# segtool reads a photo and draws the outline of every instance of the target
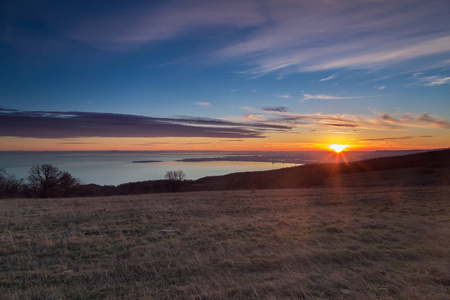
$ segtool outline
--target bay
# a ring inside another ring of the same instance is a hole
[[[410,154],[427,150],[400,150],[398,151],[351,151],[340,154],[334,154],[328,151],[275,151],[271,152],[261,151],[246,152],[242,151],[88,151],[56,152],[0,151],[0,169],[4,169],[10,174],[14,174],[18,178],[27,178],[29,169],[34,165],[50,164],[70,173],[81,180],[84,184],[117,185],[129,182],[163,179],[167,171],[176,170],[182,170],[186,175],[187,179],[193,180],[208,176],[222,175],[237,172],[257,171],[270,170],[312,163],[325,162],[347,162],[379,157]],[[137,161],[156,161],[158,162],[134,163]]]
[[[86,184],[92,183],[103,185],[118,185],[123,183],[139,181],[163,179],[167,171],[174,170],[183,170],[187,178],[193,180],[207,176],[222,175],[235,172],[258,171],[275,169],[298,165],[291,163],[280,163],[249,161],[177,161],[182,159],[201,158],[211,158],[229,156],[238,156],[244,153],[238,152],[192,151],[154,151],[134,152],[130,151],[60,152],[36,152],[15,151],[11,152],[0,152],[0,169],[6,170],[9,174],[13,174],[18,178],[26,178],[31,165],[50,164],[70,173]],[[159,161],[146,163],[132,163],[135,161]]]

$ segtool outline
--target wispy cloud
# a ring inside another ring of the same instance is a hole
[[[106,137],[203,137],[226,138],[259,138],[264,137],[263,133],[272,130],[288,130],[292,127],[279,124],[265,124],[256,122],[246,123],[239,123],[215,119],[190,117],[166,118],[157,118],[144,116],[106,113],[82,112],[22,111],[6,112],[2,111],[0,115],[0,136],[44,138],[57,138]]]
[[[382,90],[386,89],[386,86],[381,86],[377,87],[378,90]]]
[[[329,69],[350,68],[350,69],[377,68],[383,67],[411,59],[446,52],[450,52],[450,36],[444,36],[446,37],[431,38],[425,41],[416,42],[415,40],[411,41],[405,41],[405,45],[398,46],[388,50],[374,51],[366,51],[349,56],[344,56],[337,58],[323,61],[305,68],[305,70],[313,71]]]
[[[0,114],[2,111],[7,112],[14,112],[19,110],[5,108],[5,107],[0,106]]]
[[[87,145],[96,144],[98,143],[86,142],[62,142],[57,144],[64,145]]]
[[[278,106],[276,107],[266,107],[262,108],[264,111],[269,112],[287,112],[289,111],[288,108],[282,106]]]
[[[195,142],[195,143],[193,142],[191,143],[186,143],[186,145],[207,145],[212,143],[209,142]]]
[[[194,104],[199,106],[212,107],[211,103],[207,102],[195,102]]]
[[[316,95],[308,94],[303,94],[303,99],[304,101],[313,99],[324,100],[336,100],[347,99],[351,99],[368,98],[365,96],[346,96],[348,97],[342,96],[326,95],[320,94]]]
[[[250,120],[263,121],[267,120],[265,118],[260,115],[256,114],[247,114],[246,116],[245,114],[245,119]]]
[[[283,94],[281,95],[273,95],[271,96],[283,99],[290,99],[294,98],[294,97],[288,94]]]
[[[443,77],[435,75],[436,76],[422,77],[421,80],[425,86],[436,86],[441,85],[450,84],[450,77]]]
[[[333,74],[329,76],[321,79],[317,81],[321,82],[328,81],[333,79],[337,76],[334,74]]]
[[[256,66],[245,71],[255,77],[281,70],[288,72],[331,70],[343,68],[352,69],[378,69],[394,65],[413,59],[427,57],[437,54],[450,52],[450,24],[445,21],[448,17],[448,2],[443,6],[443,2],[415,1],[381,1],[341,1],[337,2],[323,1],[297,1],[285,2],[281,5],[274,1],[265,2],[270,12],[270,22],[251,37],[220,50],[217,54],[227,57],[239,57],[252,55]]]
[[[324,126],[341,127],[345,127],[354,128],[359,126],[356,124],[351,124],[335,123],[326,123],[322,125],[324,125]]]
[[[163,5],[156,7],[150,3],[146,5],[134,6],[129,5],[128,9],[118,12],[104,12],[100,15],[91,15],[91,18],[85,18],[67,30],[66,34],[73,39],[84,42],[104,50],[120,50],[145,44],[173,39],[201,28],[226,27],[243,28],[261,24],[265,21],[254,2],[232,0],[230,1],[168,1]]]
[[[406,126],[420,127],[431,128],[429,127],[450,129],[450,122],[446,120],[437,118],[427,113],[419,114],[421,115],[407,114],[407,113],[399,116],[395,116],[391,114],[382,114],[380,115],[383,121],[390,123],[390,124]]]
[[[280,1],[276,0],[254,1],[167,0],[158,2],[123,2],[120,6],[106,5],[99,9],[79,9],[74,13],[71,6],[60,5],[56,8],[60,14],[57,19],[50,12],[54,4],[39,4],[43,27],[51,28],[52,36],[65,37],[51,42],[62,44],[59,48],[70,48],[72,41],[108,51],[140,51],[146,45],[203,36],[205,31],[221,33],[226,28],[228,33],[221,43],[215,43],[199,56],[221,62],[238,59],[248,66],[242,73],[255,77],[277,71],[284,74],[307,71],[345,69],[379,69],[419,58],[428,58],[421,65],[448,65],[448,58],[434,55],[450,53],[450,26],[448,19],[450,4],[446,1],[409,0],[343,1],[316,0]],[[34,47],[38,47],[46,37],[40,36],[41,43],[29,32],[25,35],[20,32],[19,22],[8,22],[1,39],[7,40],[18,40],[31,37]],[[325,81],[333,79],[332,75],[319,80]],[[46,50],[51,48],[48,41]]]
[[[150,142],[146,143],[142,143],[134,144],[136,146],[167,146],[171,144],[172,143],[164,142]]]
[[[131,2],[122,5],[120,10],[112,5],[101,10],[91,10],[86,14],[81,10],[74,14],[65,6],[58,7],[68,18],[56,19],[48,12],[43,19],[51,20],[45,25],[61,36],[66,36],[65,42],[74,41],[107,51],[137,51],[146,45],[203,35],[205,31],[232,29],[221,43],[214,43],[201,57],[206,56],[215,61],[242,60],[248,67],[241,73],[256,77],[279,70],[278,76],[294,72],[345,69],[376,69],[388,67],[418,58],[426,58],[432,61],[422,61],[423,65],[437,65],[448,64],[448,58],[433,57],[437,54],[448,54],[450,50],[450,25],[448,21],[449,1],[404,0],[350,1],[309,0],[289,1],[268,0],[264,1],[243,1],[235,0],[221,1],[199,0],[194,1],[168,0],[155,4],[153,0],[143,4]],[[4,38],[13,39],[15,30],[5,30]],[[319,80],[324,81],[334,79],[334,74]],[[34,40],[33,44],[38,48],[39,43]],[[44,9],[53,8],[43,4]]]
[[[354,114],[326,114],[322,113],[306,114],[302,114],[287,110],[282,107],[279,109],[242,107],[251,113],[248,115],[257,115],[266,119],[265,124],[292,126],[294,128],[305,127],[316,127],[312,130],[317,130],[321,127],[332,127],[345,129],[346,128],[353,131],[358,130],[406,130],[410,128],[450,129],[450,122],[444,119],[433,116],[427,113],[417,114],[405,113],[401,114],[397,113],[374,113],[370,115]],[[420,136],[424,138],[429,136]]]
[[[405,136],[403,137],[392,137],[374,138],[362,139],[362,141],[383,141],[400,140],[405,140],[419,138],[429,138],[433,136]]]

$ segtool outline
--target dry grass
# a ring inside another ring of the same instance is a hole
[[[13,199],[0,201],[0,294],[3,299],[298,299],[306,298],[359,299],[450,299],[450,222],[449,187],[419,187],[415,188],[354,188],[193,193],[95,198],[37,200]]]

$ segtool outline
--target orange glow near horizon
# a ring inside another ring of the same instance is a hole
[[[337,153],[340,153],[349,147],[349,145],[337,144],[332,144],[328,146],[330,149]]]
[[[160,138],[88,138],[54,139],[25,138],[5,137],[0,138],[0,151],[108,151],[112,150],[123,151],[177,151],[181,150],[196,151],[318,151],[331,152],[337,154],[354,151],[395,150],[448,148],[447,139],[436,139],[437,143],[421,144],[412,143],[408,140],[400,140],[401,143],[374,143],[360,142],[367,136],[350,139],[337,139],[337,137],[318,137],[304,134],[301,141],[297,135],[276,135],[261,139],[228,139],[206,138],[173,138],[168,137]],[[426,141],[432,142],[431,138]]]

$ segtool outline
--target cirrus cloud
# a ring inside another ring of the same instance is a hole
[[[437,86],[441,85],[450,84],[450,77],[441,77],[436,75],[434,76],[423,77],[421,80],[425,86]]]
[[[368,98],[365,96],[343,96],[325,95],[321,94],[317,95],[307,94],[303,94],[303,101],[315,99],[320,100],[336,100],[349,99],[353,99]]]
[[[195,102],[194,104],[199,106],[210,107],[212,106],[211,103],[207,102]]]

